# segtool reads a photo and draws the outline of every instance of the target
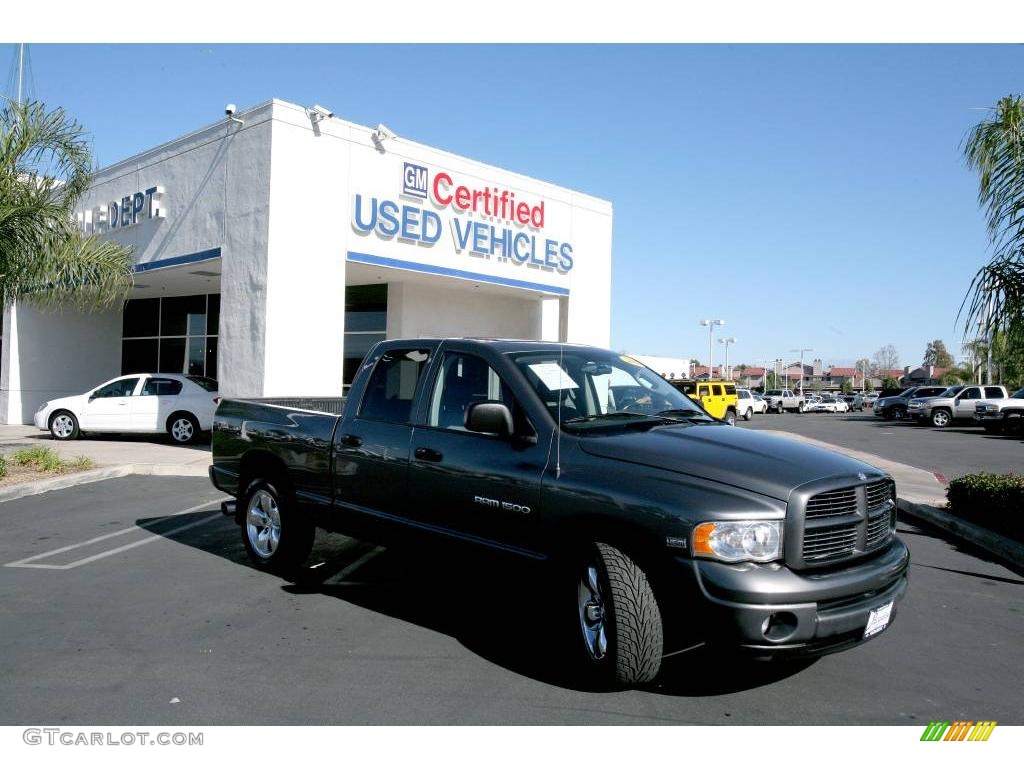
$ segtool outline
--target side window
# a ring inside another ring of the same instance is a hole
[[[415,349],[389,350],[378,360],[370,376],[358,413],[360,418],[400,423],[408,423],[411,419],[413,401],[419,379],[430,357],[429,350]]]
[[[714,384],[716,385],[712,385],[712,389],[713,395],[718,396],[722,396],[722,385]]]
[[[140,396],[172,396],[177,395],[181,392],[182,386],[182,382],[171,379],[166,379],[150,378],[145,382]]]
[[[698,398],[706,397],[710,395],[710,387],[706,385],[700,385],[698,388]]]
[[[737,392],[735,385],[731,384],[725,384],[725,394],[729,396],[736,396]]]
[[[970,387],[963,392],[960,399],[963,400],[972,400],[981,398],[980,390],[978,387]]]
[[[110,383],[95,391],[93,397],[100,398],[128,397],[132,395],[138,383],[139,377],[122,379]]]
[[[998,387],[985,387],[985,397],[990,398],[998,399],[1003,397],[1003,391]]]
[[[480,358],[471,354],[447,352],[443,360],[432,392],[427,421],[428,426],[459,430],[465,430],[465,417],[470,405],[481,402],[492,401],[502,402],[514,411],[514,401],[509,389],[490,366]]]

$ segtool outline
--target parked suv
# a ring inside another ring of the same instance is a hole
[[[1024,424],[1024,388],[1013,393],[1009,398],[986,400],[976,403],[974,419],[988,432],[997,434],[1005,432],[1020,432]]]
[[[746,389],[738,389],[737,410],[744,420],[749,421],[754,413],[767,413],[767,402],[762,398],[755,397],[751,391]]]
[[[738,396],[735,382],[715,381],[674,380],[670,382],[679,391],[698,403],[712,416],[731,424],[735,424],[738,411]]]
[[[796,411],[802,414],[806,409],[806,401],[803,396],[788,389],[781,390],[776,389],[766,391],[765,397],[768,402],[770,410],[774,410],[780,414],[784,411]]]
[[[874,404],[874,414],[884,419],[903,419],[907,414],[908,404],[911,398],[918,397],[923,398],[936,396],[945,392],[947,388],[942,386],[919,386],[907,388],[895,396],[881,397]]]
[[[973,420],[976,412],[975,405],[983,399],[988,401],[1009,397],[1006,389],[1001,386],[956,385],[948,388],[939,395],[931,397],[919,397],[915,395],[908,403],[907,414],[921,422],[931,421],[932,426],[942,428],[958,420],[962,421]]]

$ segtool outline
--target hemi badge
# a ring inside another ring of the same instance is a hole
[[[672,548],[687,549],[688,545],[687,538],[671,537],[666,537],[666,545]]]

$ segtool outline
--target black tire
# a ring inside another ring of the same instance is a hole
[[[906,408],[896,407],[892,409],[892,413],[891,418],[895,420],[903,420],[906,416]]]
[[[784,409],[782,401],[781,402],[781,398],[777,405],[777,411],[776,409],[777,414],[783,414],[785,409]]]
[[[77,439],[81,434],[78,421],[74,414],[66,410],[59,410],[50,415],[48,426],[49,430],[54,439],[59,440],[70,440]]]
[[[1003,434],[1004,430],[1004,425],[1001,423],[987,423],[982,425],[985,432],[989,434]]]
[[[585,666],[591,679],[600,685],[633,686],[648,683],[654,680],[661,666],[664,638],[662,618],[653,590],[645,572],[623,552],[612,545],[598,542],[594,544],[586,557],[580,560],[577,575],[577,597],[578,635]],[[600,630],[605,640],[603,653],[596,653],[592,636],[593,628],[588,611],[593,603],[600,615]],[[595,576],[598,587],[597,595],[591,588]],[[597,602],[584,602],[588,595]]]
[[[732,409],[728,409],[724,417],[724,421],[731,426],[734,426],[736,421],[736,412]]]
[[[187,412],[176,412],[169,417],[166,424],[166,429],[172,441],[178,444],[188,444],[196,441],[201,436],[200,426],[195,416]]]
[[[931,420],[932,426],[939,428],[944,428],[948,426],[952,423],[952,415],[948,409],[938,408],[932,411]]]
[[[742,418],[746,421],[750,421],[752,417],[753,413],[753,408],[748,406]]]
[[[260,569],[281,573],[290,572],[306,560],[312,548],[315,535],[315,527],[297,512],[291,493],[285,489],[284,483],[271,482],[262,478],[252,481],[238,502],[240,511],[240,526],[243,543],[251,561]],[[269,519],[273,514],[267,507],[267,495],[273,500],[277,516],[277,543],[273,547],[269,545],[272,540],[269,530],[266,539],[260,535],[260,519]],[[262,514],[251,507],[258,498]],[[260,546],[262,541],[268,546]]]

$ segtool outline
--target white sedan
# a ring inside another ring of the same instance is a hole
[[[849,411],[849,405],[844,399],[830,396],[826,396],[813,406],[812,410],[819,412],[845,413]]]
[[[176,443],[188,443],[212,428],[213,415],[220,400],[215,381],[206,377],[162,374],[134,374],[113,379],[84,394],[44,402],[35,413],[34,422],[37,428],[50,431],[56,440],[76,439],[82,432],[137,433],[161,433],[166,431]]]
[[[737,412],[743,419],[749,421],[754,413],[767,413],[768,404],[766,400],[756,398],[750,390],[744,389],[738,389]]]

